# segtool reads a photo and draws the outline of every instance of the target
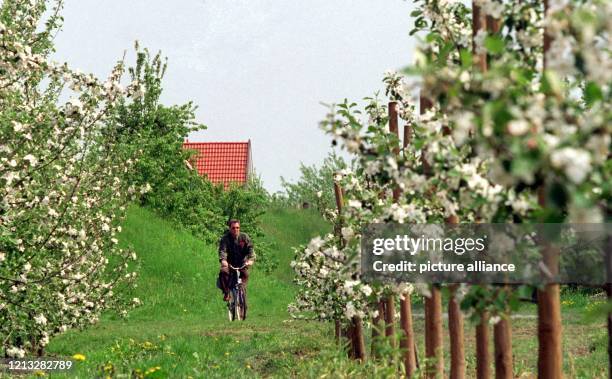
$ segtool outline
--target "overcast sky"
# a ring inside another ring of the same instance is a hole
[[[299,162],[320,164],[331,148],[330,139],[318,128],[318,122],[325,117],[326,110],[320,103],[340,102],[345,98],[359,100],[382,88],[382,75],[386,69],[399,69],[410,63],[413,41],[409,36],[411,3],[401,0],[312,0],[304,1],[260,0],[66,0],[63,14],[65,19],[63,30],[56,39],[56,59],[69,62],[72,67],[104,77],[126,49],[130,54],[135,39],[153,51],[159,50],[170,59],[162,99],[166,105],[179,104],[191,100],[198,105],[197,121],[208,125],[207,130],[189,136],[190,141],[252,141],[254,167],[261,176],[267,189],[273,191],[280,190],[280,176],[293,180],[299,177]]]

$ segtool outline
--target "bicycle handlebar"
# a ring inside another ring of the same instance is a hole
[[[232,265],[228,264],[231,269],[238,270],[244,269],[247,265],[246,264],[239,268],[233,267]]]

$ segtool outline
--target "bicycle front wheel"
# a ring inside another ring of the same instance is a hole
[[[228,315],[229,321],[234,321],[236,318],[236,305],[237,299],[236,294],[234,290],[233,289],[230,293],[230,299],[227,303],[228,311]]]
[[[239,304],[239,308],[237,312],[239,316],[239,320],[245,320],[246,316],[247,307],[246,298],[246,294],[245,290],[243,286],[242,285],[239,289],[237,296],[238,298],[237,304]]]

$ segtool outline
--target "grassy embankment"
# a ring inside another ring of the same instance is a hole
[[[334,346],[331,325],[313,322],[289,321],[286,306],[292,299],[295,292],[289,263],[293,255],[291,247],[308,241],[311,236],[328,231],[330,227],[314,213],[295,210],[276,210],[268,213],[264,220],[267,237],[280,264],[276,271],[268,275],[254,270],[249,287],[250,314],[246,322],[230,324],[219,292],[214,286],[218,265],[214,246],[206,246],[200,241],[144,209],[132,208],[124,225],[120,243],[134,248],[139,255],[142,265],[138,288],[133,295],[142,299],[144,305],[132,312],[126,321],[107,314],[98,325],[84,331],[73,331],[52,340],[48,353],[56,355],[84,354],[86,358],[70,376],[85,378],[104,375],[103,366],[116,377],[137,369],[151,377],[188,378],[276,376],[315,377],[330,369],[350,375],[369,376],[382,372],[370,365],[363,367],[348,362]],[[581,320],[580,314],[590,303],[583,295],[565,294],[563,298],[565,372],[571,377],[606,377],[606,338],[603,320],[587,323]],[[535,306],[523,306],[520,318],[513,319],[513,343],[516,376],[535,378],[537,353]],[[466,321],[466,349],[468,376],[474,373],[474,328]],[[415,328],[421,359],[423,355],[423,321],[420,301],[415,301]]]
[[[89,378],[98,373],[100,367],[112,363],[116,374],[139,368],[143,373],[152,368],[161,367],[150,377],[250,377],[254,375],[270,375],[282,369],[294,366],[297,361],[325,346],[329,327],[322,328],[320,324],[301,322],[286,323],[289,318],[286,307],[293,297],[295,289],[290,279],[292,275],[289,263],[293,257],[292,246],[307,242],[310,237],[329,230],[329,226],[314,213],[289,210],[270,212],[265,219],[267,237],[280,263],[277,271],[267,275],[254,268],[249,285],[249,316],[245,322],[228,323],[226,309],[215,283],[218,267],[217,253],[214,246],[206,246],[187,232],[176,228],[147,210],[134,207],[130,210],[121,235],[121,244],[135,248],[142,265],[138,287],[133,295],[141,299],[144,305],[130,313],[128,320],[122,320],[112,316],[105,316],[99,324],[82,332],[73,331],[52,340],[48,350],[50,354],[82,354],[87,357],[72,374],[84,378]]]

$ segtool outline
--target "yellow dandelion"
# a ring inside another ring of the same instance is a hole
[[[225,356],[229,356],[231,354],[229,352],[225,352]]]
[[[75,354],[71,357],[77,361],[84,361],[86,360],[86,356],[82,354],[79,353]]]
[[[145,375],[148,375],[153,373],[159,370],[160,370],[160,366],[155,366],[157,367],[152,367],[146,370]]]
[[[251,365],[250,364],[246,364],[246,368],[249,369],[251,369]]]

